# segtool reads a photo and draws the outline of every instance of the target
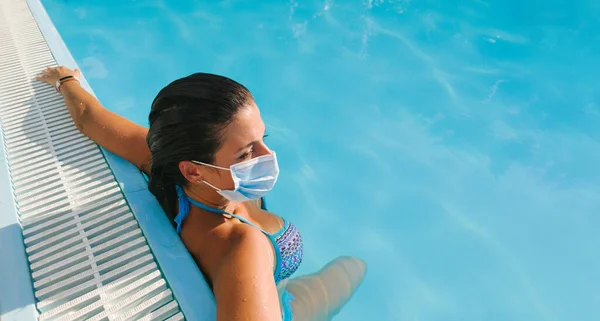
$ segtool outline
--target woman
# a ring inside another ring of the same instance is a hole
[[[199,73],[174,81],[159,92],[152,105],[149,117],[150,128],[145,128],[109,111],[78,84],[79,71],[63,67],[45,69],[37,79],[53,86],[61,93],[76,126],[81,132],[106,149],[133,163],[150,178],[149,188],[158,200],[205,276],[215,295],[218,320],[326,320],[335,315],[356,289],[363,279],[366,267],[363,261],[349,257],[340,257],[315,274],[289,280],[302,260],[302,238],[292,223],[261,208],[261,199],[275,184],[279,171],[276,156],[264,143],[265,126],[251,94],[244,86],[228,78],[210,74]]]

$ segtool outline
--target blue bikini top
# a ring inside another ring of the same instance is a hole
[[[298,268],[302,261],[303,255],[303,243],[302,238],[297,228],[292,224],[284,219],[284,225],[277,233],[271,234],[263,230],[248,220],[237,215],[226,212],[222,210],[205,205],[190,198],[184,191],[182,187],[178,185],[177,188],[179,211],[174,220],[176,224],[177,233],[181,232],[182,222],[189,213],[190,203],[200,208],[210,212],[233,217],[259,230],[269,238],[274,248],[276,255],[276,265],[274,274],[275,282],[278,283],[282,280],[289,278]],[[266,209],[263,201],[263,209]]]

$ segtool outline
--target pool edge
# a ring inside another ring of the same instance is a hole
[[[216,316],[215,302],[212,293],[199,269],[177,234],[155,198],[148,190],[146,181],[140,171],[132,164],[102,148],[100,148],[141,228],[160,268],[186,318],[190,320],[214,320]],[[76,62],[55,27],[42,4],[39,0],[25,0],[41,31],[57,63],[72,68],[77,68]],[[96,95],[82,73],[80,81],[83,88],[95,96]]]

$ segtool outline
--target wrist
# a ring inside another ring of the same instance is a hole
[[[79,80],[74,76],[65,76],[56,81],[55,87],[57,91],[57,92],[61,93],[61,90],[63,86],[72,86],[76,83],[77,84],[79,84]]]

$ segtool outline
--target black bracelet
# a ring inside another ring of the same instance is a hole
[[[74,78],[74,76],[70,75],[68,76],[66,76],[59,79],[59,82],[61,82],[68,79]]]

